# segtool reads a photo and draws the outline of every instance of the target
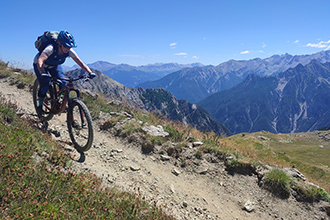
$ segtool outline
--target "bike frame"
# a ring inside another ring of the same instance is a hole
[[[52,79],[51,81],[51,85],[53,89],[54,93],[54,97],[49,100],[51,103],[51,107],[44,103],[45,107],[50,110],[51,113],[55,114],[59,114],[63,113],[66,109],[67,105],[67,103],[70,103],[72,99],[80,99],[80,94],[79,90],[75,89],[73,85],[73,81],[76,81],[80,79],[83,79],[82,75],[81,77],[75,78],[74,79],[70,78],[61,78],[56,81],[57,80]],[[57,88],[61,82],[60,80],[64,80],[68,82],[66,86],[59,90]],[[59,101],[59,97],[64,91],[64,99],[63,99],[61,104],[57,101]],[[70,98],[70,92],[73,91],[76,93],[76,97],[72,98]]]

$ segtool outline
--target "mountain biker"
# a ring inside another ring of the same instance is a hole
[[[35,56],[33,64],[34,70],[40,85],[40,89],[38,92],[38,106],[37,110],[38,116],[42,110],[43,101],[49,88],[50,82],[50,76],[55,79],[64,78],[64,72],[61,64],[63,64],[67,57],[71,57],[84,71],[88,72],[90,78],[94,78],[95,74],[90,69],[78,56],[76,52],[72,49],[77,46],[75,40],[72,34],[64,30],[60,31],[57,39],[55,43],[47,45],[44,50],[40,52]],[[66,85],[66,81],[62,80],[60,87],[61,89]]]

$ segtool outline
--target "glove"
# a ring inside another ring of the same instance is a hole
[[[44,71],[45,72],[41,72],[41,76],[44,78],[49,78],[52,76],[50,74]]]
[[[95,73],[90,73],[89,76],[90,79],[92,79],[97,76],[96,75]]]

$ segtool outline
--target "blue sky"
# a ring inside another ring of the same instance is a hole
[[[245,60],[256,58],[265,58],[277,54],[288,53],[294,55],[310,54],[327,49],[330,44],[330,0],[315,0],[311,1],[299,0],[165,0],[78,0],[55,1],[39,0],[0,0],[0,59],[14,65],[26,68],[31,68],[33,58],[36,53],[34,42],[38,36],[47,30],[67,30],[73,34],[78,46],[76,50],[80,58],[87,64],[102,60],[116,64],[124,63],[136,66],[149,64],[174,62],[184,64],[198,62],[207,65],[217,65],[230,59]],[[64,65],[73,66],[73,61],[69,58]]]

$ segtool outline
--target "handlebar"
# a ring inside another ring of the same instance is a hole
[[[77,81],[83,79],[87,81],[92,77],[85,75],[80,75],[80,76],[73,78],[72,77],[66,78],[59,78],[62,80],[73,82],[73,81]]]
[[[58,83],[62,83],[61,79],[62,80],[66,80],[64,81],[72,82],[80,80],[89,81],[90,78],[91,80],[91,77],[86,75],[81,75],[77,77],[72,78],[74,77],[65,78],[67,77],[63,78],[58,78],[56,81]],[[54,78],[52,77],[50,77],[52,81],[55,81]]]

